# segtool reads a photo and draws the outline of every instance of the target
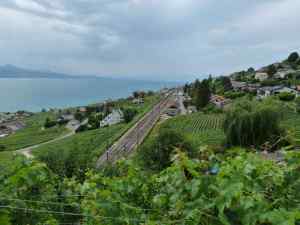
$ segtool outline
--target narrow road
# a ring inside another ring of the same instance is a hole
[[[105,151],[97,161],[96,168],[100,168],[103,165],[108,162],[114,162],[118,160],[123,157],[129,156],[135,149],[139,144],[143,142],[143,141],[147,135],[158,121],[162,113],[168,108],[169,104],[171,104],[173,96],[173,93],[169,93],[168,96],[161,100],[158,104],[154,106],[150,112],[149,112],[141,119],[130,129],[113,145],[106,151]]]

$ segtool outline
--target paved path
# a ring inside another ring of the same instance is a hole
[[[107,162],[114,162],[120,159],[120,158],[129,156],[135,149],[140,143],[142,143],[145,138],[157,122],[162,114],[165,110],[171,103],[173,98],[173,94],[169,94],[168,96],[161,100],[158,104],[154,106],[150,112],[149,112],[142,118],[130,129],[113,145],[99,158],[95,167],[99,168]]]

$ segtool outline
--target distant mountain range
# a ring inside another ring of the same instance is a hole
[[[17,67],[13,65],[3,65],[5,66],[0,66],[0,78],[45,78],[60,79],[75,78],[79,78],[96,77],[94,76],[76,76],[59,73],[52,72],[46,71],[41,71],[25,69]]]

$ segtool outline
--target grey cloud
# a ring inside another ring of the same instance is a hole
[[[185,79],[189,73],[191,78],[199,74],[230,72],[248,65],[261,65],[275,59],[274,54],[280,57],[286,54],[291,50],[299,50],[298,40],[300,35],[299,26],[299,14],[300,5],[298,0],[260,0],[246,1],[226,0],[222,1],[214,0],[66,0],[2,0],[0,4],[0,12],[6,12],[6,19],[0,19],[0,33],[6,32],[0,39],[3,43],[0,47],[1,52],[8,52],[12,49],[20,54],[15,56],[11,54],[6,58],[2,56],[0,60],[6,63],[22,63],[26,65],[32,65],[37,62],[37,67],[60,70],[91,74],[91,73],[130,76],[138,73],[146,78],[150,74],[157,74],[157,79]],[[12,23],[12,28],[1,24],[1,20]],[[31,35],[41,36],[32,41]],[[29,52],[25,46],[29,46],[33,49]],[[26,27],[20,20],[27,21]],[[29,26],[33,22],[38,26]],[[254,55],[259,52],[259,56]]]

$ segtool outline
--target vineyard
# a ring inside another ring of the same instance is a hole
[[[164,125],[173,128],[182,132],[188,136],[195,144],[200,145],[200,144],[215,145],[222,144],[225,137],[222,128],[224,117],[224,115],[220,114],[212,114],[208,115],[201,113],[198,113],[190,115],[185,116],[181,116],[171,119]]]

